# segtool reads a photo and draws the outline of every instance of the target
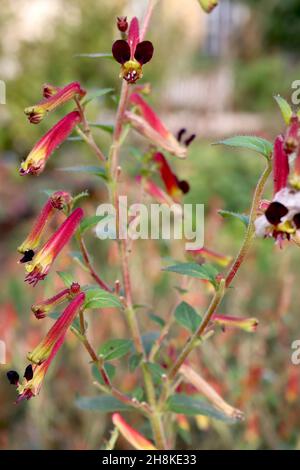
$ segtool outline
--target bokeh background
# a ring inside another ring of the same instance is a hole
[[[47,280],[34,289],[24,284],[24,274],[16,250],[46,198],[45,190],[66,189],[75,194],[88,189],[90,196],[82,201],[87,214],[93,215],[98,204],[107,198],[106,186],[96,177],[59,171],[70,165],[95,164],[94,157],[82,143],[73,140],[65,143],[50,160],[46,170],[39,178],[20,178],[17,167],[40,136],[65,113],[65,108],[54,113],[38,126],[29,125],[22,109],[39,101],[41,85],[47,81],[59,86],[78,79],[87,90],[112,87],[117,95],[120,87],[119,66],[109,59],[77,58],[78,53],[109,52],[113,40],[118,37],[114,21],[117,15],[143,15],[146,0],[1,0],[0,33],[0,79],[6,82],[6,105],[0,105],[0,260],[0,338],[7,343],[7,364],[0,366],[0,449],[99,449],[111,428],[110,415],[80,410],[75,403],[78,396],[93,396],[97,394],[86,353],[71,334],[46,379],[39,398],[14,406],[15,390],[7,382],[5,374],[8,369],[24,370],[26,354],[41,338],[52,321],[38,322],[30,312],[30,305],[59,289],[63,283],[54,270],[69,271],[82,283],[90,282],[66,250]],[[292,81],[300,79],[300,6],[298,0],[220,0],[220,6],[208,17],[202,12],[196,0],[161,0],[155,12],[148,36],[155,45],[155,58],[145,69],[144,81],[152,84],[151,102],[174,132],[184,126],[197,134],[187,161],[172,161],[178,173],[190,181],[191,191],[185,201],[204,203],[206,210],[205,233],[208,247],[230,256],[235,255],[243,238],[244,228],[238,221],[223,220],[217,212],[219,208],[247,213],[254,186],[264,164],[261,157],[249,151],[238,151],[210,145],[214,141],[237,133],[256,134],[272,139],[284,126],[273,97],[279,93],[290,101]],[[271,241],[257,240],[246,262],[220,308],[220,313],[241,316],[256,316],[261,323],[255,334],[232,331],[218,334],[193,356],[193,362],[207,379],[229,402],[245,411],[246,422],[233,426],[207,420],[189,420],[190,433],[181,432],[177,444],[178,448],[206,449],[300,449],[299,367],[291,364],[291,343],[300,337],[299,306],[300,258],[299,247],[290,244],[280,251]],[[135,303],[146,305],[138,311],[143,331],[154,332],[160,328],[151,321],[151,312],[166,318],[177,299],[176,288],[180,279],[161,271],[167,257],[183,259],[182,244],[149,241],[135,243],[131,259]],[[119,312],[112,310],[92,310],[88,317],[90,341],[97,347],[107,338],[129,336],[124,321]],[[87,244],[93,253],[95,266],[109,283],[120,278],[115,243],[100,242],[91,231],[87,238]],[[112,124],[117,103],[113,93],[89,104],[89,121]],[[133,175],[138,172],[138,155],[147,149],[147,143],[132,134],[122,153],[122,164],[125,173]],[[116,362],[115,383],[127,393],[139,393],[136,375],[129,372],[126,361]],[[202,313],[210,296],[205,285],[193,282],[184,298]],[[95,128],[95,138],[106,153],[112,136]],[[184,338],[176,327],[172,331],[175,345],[180,346]],[[139,428],[142,422],[131,414],[128,419]],[[127,444],[119,439],[118,448],[126,448]],[[269,186],[266,196],[272,194]]]

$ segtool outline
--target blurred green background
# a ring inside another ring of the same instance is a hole
[[[21,178],[16,170],[38,138],[70,108],[70,104],[52,114],[38,126],[31,126],[26,119],[22,109],[40,100],[42,83],[48,82],[58,86],[77,80],[89,91],[110,87],[116,91],[92,102],[88,108],[89,121],[112,124],[120,87],[119,66],[110,59],[76,58],[79,53],[109,52],[113,41],[118,36],[114,21],[117,15],[143,15],[147,0],[2,0],[0,22],[0,79],[6,83],[6,105],[0,105],[0,209],[1,245],[0,337],[7,345],[7,364],[0,367],[0,449],[99,449],[111,428],[110,415],[79,410],[74,403],[78,396],[96,394],[88,358],[72,334],[46,379],[39,397],[15,407],[15,389],[7,384],[5,373],[10,368],[24,369],[27,351],[41,339],[50,322],[37,322],[32,316],[29,305],[61,288],[61,281],[54,270],[45,282],[34,290],[23,283],[23,268],[18,264],[17,247],[27,234],[31,224],[46,198],[44,190],[65,189],[76,194],[87,189],[91,196],[82,202],[87,213],[93,215],[99,203],[107,200],[106,187],[100,179],[81,174],[62,172],[59,168],[82,164],[96,164],[94,157],[81,141],[65,142],[50,160],[44,173],[38,178]],[[143,82],[152,84],[151,102],[175,134],[183,125],[197,134],[186,161],[171,161],[177,173],[190,181],[191,191],[185,201],[204,203],[206,208],[206,245],[229,256],[235,256],[243,238],[244,228],[239,222],[221,219],[217,212],[219,208],[247,213],[255,184],[264,164],[263,158],[249,151],[230,150],[210,144],[232,134],[258,134],[271,140],[284,126],[272,95],[279,93],[290,101],[293,80],[300,79],[300,6],[297,0],[236,1],[220,0],[220,6],[208,17],[202,13],[196,0],[161,0],[155,12],[147,38],[154,42],[155,56],[145,68]],[[298,283],[300,279],[300,249],[291,243],[280,251],[272,241],[257,240],[248,259],[219,310],[222,314],[258,317],[260,324],[256,334],[233,332],[218,333],[193,359],[203,374],[232,405],[238,406],[246,412],[246,422],[236,426],[229,426],[212,421],[198,424],[190,419],[190,434],[178,436],[178,448],[217,449],[300,448],[299,368],[291,363],[291,343],[300,337]],[[149,318],[150,311],[166,317],[174,302],[177,278],[161,272],[165,256],[182,259],[182,245],[139,241],[132,254],[132,273],[136,303],[150,306],[139,311],[139,319],[146,332],[159,329]],[[128,336],[128,332],[119,312],[109,311],[90,311],[89,323],[91,340],[97,348],[105,338]],[[96,267],[110,284],[120,276],[114,244],[98,241],[91,232],[87,239]],[[131,134],[122,153],[123,173],[136,174],[138,166],[132,147],[136,145],[141,153],[147,150],[147,143]],[[125,391],[132,392],[137,386],[136,378],[122,361],[114,381]],[[210,296],[205,286],[193,283],[189,299],[202,312]],[[71,270],[82,283],[88,281],[67,253],[57,263],[56,270]],[[112,136],[95,128],[96,143],[107,153]],[[126,442],[120,441],[118,446],[126,448]],[[272,193],[269,186],[266,197]]]

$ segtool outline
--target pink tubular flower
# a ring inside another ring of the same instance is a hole
[[[143,185],[143,189],[155,200],[159,203],[162,204],[166,204],[170,206],[175,203],[174,202],[171,197],[160,188],[150,179],[141,177],[142,176],[137,176],[136,179],[137,182]]]
[[[129,28],[127,41],[123,39],[115,41],[112,47],[112,54],[116,61],[121,64],[121,72],[120,77],[130,83],[134,83],[143,76],[142,66],[151,60],[154,52],[153,46],[150,41],[144,41],[140,42],[139,31],[139,24],[138,20],[135,16],[131,21]]]
[[[205,12],[209,13],[218,5],[219,1],[220,0],[198,0],[200,4],[200,5]]]
[[[173,173],[166,159],[162,153],[157,152],[153,155],[153,159],[157,164],[159,169],[160,175],[165,185],[168,194],[176,201],[180,201],[182,195],[187,193],[190,188],[188,182],[183,180],[179,180],[177,176]]]
[[[53,311],[55,307],[56,307],[65,301],[70,300],[76,295],[80,292],[80,285],[77,283],[73,283],[70,287],[63,290],[58,293],[52,297],[40,302],[39,304],[35,304],[30,307],[37,319],[45,318],[47,314]]]
[[[47,85],[43,87],[43,93],[45,97],[43,100],[36,105],[26,108],[24,111],[28,118],[31,123],[36,124],[40,123],[47,113],[52,111],[59,106],[76,97],[81,98],[86,94],[86,91],[81,88],[80,83],[76,82],[73,82],[62,88],[58,88],[51,85]]]
[[[34,255],[34,251],[38,246],[40,242],[42,234],[45,228],[47,223],[56,210],[62,210],[65,206],[69,204],[71,200],[71,196],[69,193],[62,191],[57,191],[50,196],[48,200],[44,206],[35,223],[30,233],[22,244],[18,248],[19,252],[24,255],[20,262],[26,262],[31,261]]]
[[[71,325],[79,309],[82,305],[85,299],[85,294],[81,292],[70,302],[61,315],[56,321],[43,340],[32,352],[28,354],[28,358],[32,363],[40,365],[46,360],[48,359],[54,346],[58,342],[61,337],[65,337],[66,332]]]
[[[231,262],[232,261],[232,257],[221,254],[207,248],[204,247],[199,249],[193,250],[188,250],[187,253],[191,254],[191,255],[203,258],[205,260],[216,263],[217,264],[224,267],[228,266]]]
[[[76,208],[71,214],[62,224],[59,228],[37,254],[32,262],[28,263],[25,267],[28,273],[25,279],[28,283],[35,285],[41,280],[45,278],[52,264],[62,249],[69,241],[75,232],[83,217],[83,210],[80,208]]]
[[[77,124],[81,121],[81,117],[79,111],[73,111],[65,116],[40,139],[33,148],[27,157],[22,163],[19,171],[21,175],[31,174],[35,175],[39,175],[44,169],[47,161],[56,148],[65,140],[67,139]]]
[[[164,149],[172,154],[182,158],[186,158],[187,151],[186,147],[181,145],[171,132],[167,129],[158,116],[154,111],[140,95],[136,93],[131,93],[130,100],[140,114],[130,111],[125,112],[126,117],[135,130],[148,139],[153,144]]]
[[[257,328],[259,323],[257,319],[255,318],[250,318],[236,317],[216,314],[212,316],[212,322],[215,324],[220,325],[223,329],[230,328],[237,328],[243,330],[247,332],[255,332]]]
[[[140,450],[157,450],[152,443],[148,440],[142,435],[130,426],[119,413],[114,413],[112,417],[113,424],[115,425],[122,435],[135,449]]]

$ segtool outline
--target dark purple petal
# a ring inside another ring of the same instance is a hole
[[[178,186],[184,194],[188,193],[190,189],[190,186],[188,182],[184,180],[180,181],[178,181]]]
[[[141,64],[145,64],[150,61],[153,55],[154,49],[152,43],[149,41],[142,41],[137,45],[134,56],[137,61]]]
[[[293,221],[297,229],[299,229],[300,227],[300,213],[299,213],[295,215],[293,219]]]
[[[121,64],[123,64],[128,61],[130,60],[130,48],[128,43],[124,40],[118,40],[113,43],[112,49],[112,53],[115,60]]]
[[[186,132],[186,129],[185,128],[181,128],[178,132],[177,135],[177,139],[180,144],[181,141],[183,136]]]
[[[196,137],[196,134],[192,134],[191,136],[186,139],[184,143],[187,148],[192,142],[193,142]]]
[[[276,201],[271,203],[265,213],[265,215],[269,223],[273,225],[277,225],[281,222],[281,218],[285,216],[288,212],[288,210],[284,205]]]
[[[19,381],[19,374],[15,371],[12,370],[7,372],[7,377],[10,383],[10,384],[14,385],[18,385]]]
[[[24,376],[27,381],[30,381],[33,377],[33,369],[31,364],[30,364],[26,367],[25,371]]]
[[[24,254],[22,258],[20,259],[20,263],[25,263],[31,261],[32,261],[33,258],[35,253],[34,252],[33,250],[27,250]]]

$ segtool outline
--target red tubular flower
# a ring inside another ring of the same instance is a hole
[[[165,185],[168,194],[176,201],[180,201],[182,194],[185,194],[190,190],[188,182],[183,180],[179,180],[175,174],[172,171],[166,159],[162,153],[156,152],[153,156],[153,160],[158,164],[159,172],[160,170],[160,175]]]
[[[43,93],[45,97],[43,100],[36,105],[26,108],[24,111],[28,118],[31,123],[36,124],[40,123],[47,113],[52,111],[59,106],[76,97],[81,99],[87,92],[81,88],[80,83],[76,82],[73,82],[62,88],[58,88],[51,85],[47,85],[43,87]]]
[[[45,300],[37,304],[31,305],[31,309],[37,319],[45,318],[47,314],[53,311],[55,307],[56,307],[65,301],[70,300],[76,295],[80,292],[80,285],[77,283],[73,283],[70,287],[63,290],[58,293],[52,297]]]
[[[62,210],[65,205],[69,204],[71,200],[71,196],[69,193],[62,191],[58,191],[52,194],[44,206],[35,223],[30,233],[22,244],[18,247],[18,251],[24,255],[20,262],[26,262],[31,261],[34,255],[34,251],[38,246],[40,242],[42,234],[45,228],[47,223],[56,210]]]
[[[215,324],[219,325],[223,328],[237,328],[243,330],[247,332],[255,332],[257,328],[259,323],[257,319],[255,318],[250,318],[236,317],[216,314],[212,316],[212,322]]]
[[[232,261],[232,257],[221,254],[207,248],[203,247],[204,248],[193,250],[187,250],[187,253],[204,259],[205,260],[216,263],[221,266],[225,267],[229,265]]]
[[[200,4],[200,5],[205,12],[209,13],[218,5],[219,1],[220,0],[198,0]]]
[[[154,49],[152,43],[149,41],[144,41],[140,42],[139,35],[139,24],[138,20],[135,16],[131,21],[129,28],[127,41],[123,39],[115,41],[112,47],[112,54],[116,61],[121,64],[121,72],[120,77],[125,79],[128,83],[134,83],[143,76],[142,66],[151,60],[153,55]]]
[[[73,299],[65,309],[61,315],[56,321],[43,340],[32,352],[28,354],[28,359],[32,362],[39,365],[49,358],[52,350],[55,345],[59,340],[62,336],[64,338],[66,333],[68,329],[71,325],[79,309],[82,305],[85,299],[85,295],[82,291]]]
[[[130,97],[130,101],[137,109],[140,115],[140,116],[135,113],[128,111],[126,112],[126,116],[130,123],[134,128],[136,130],[158,147],[161,147],[172,154],[182,158],[186,158],[187,151],[186,147],[181,145],[171,132],[167,129],[158,116],[143,98],[138,93],[132,93]]]
[[[81,117],[79,111],[73,111],[65,116],[40,139],[33,148],[27,157],[22,163],[19,171],[21,175],[31,174],[35,175],[39,175],[44,169],[47,161],[56,148],[65,140],[67,139],[77,124],[81,121]]]
[[[287,154],[291,154],[292,153],[298,148],[300,141],[300,131],[299,120],[297,116],[292,116],[290,122],[290,124],[287,129],[284,140],[284,149]]]
[[[75,232],[83,217],[83,210],[80,208],[76,208],[71,214],[62,224],[43,247],[37,254],[32,262],[26,265],[26,269],[28,273],[25,279],[28,283],[35,285],[41,280],[45,278],[52,264],[62,249],[69,241]]]
[[[129,425],[119,413],[114,413],[112,417],[113,424],[115,425],[122,435],[135,449],[140,450],[157,450],[151,442],[133,428]]]
[[[120,32],[125,33],[127,31],[128,27],[127,17],[125,16],[120,16],[122,17],[117,17],[117,28],[118,28]]]
[[[284,139],[280,134],[275,140],[274,146],[273,161],[274,161],[273,166],[274,193],[275,194],[287,185],[287,181],[289,173],[289,165],[288,156],[284,148]]]

